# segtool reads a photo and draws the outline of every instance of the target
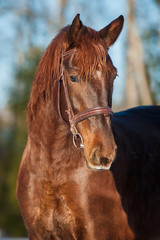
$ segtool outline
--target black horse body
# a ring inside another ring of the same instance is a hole
[[[114,114],[112,121],[112,126],[116,142],[118,147],[117,158],[112,165],[111,170],[114,176],[117,189],[121,197],[123,207],[128,217],[128,221],[131,228],[135,234],[136,239],[160,239],[160,106],[149,106],[145,107],[139,107],[120,112]]]

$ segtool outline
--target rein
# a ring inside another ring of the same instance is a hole
[[[62,82],[64,90],[65,98],[66,100],[67,110],[65,110],[68,116],[70,126],[70,130],[73,136],[73,143],[76,148],[81,149],[79,148],[84,148],[83,141],[83,139],[81,135],[78,131],[77,128],[77,124],[82,121],[93,116],[103,115],[104,117],[108,117],[113,115],[113,112],[111,108],[106,106],[99,106],[87,109],[77,114],[74,114],[70,100],[69,95],[68,89],[67,82],[64,72],[63,59],[65,57],[73,54],[77,52],[77,50],[73,49],[62,53],[61,56],[60,72],[60,76],[58,80],[58,112],[60,117],[62,121],[66,123],[62,116],[60,107],[61,103],[61,99],[60,95],[61,89],[61,82]],[[81,142],[78,148],[76,141],[79,137]]]

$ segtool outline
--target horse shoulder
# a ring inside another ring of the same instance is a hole
[[[25,223],[27,228],[30,223],[34,223],[40,212],[40,207],[39,209],[40,204],[39,199],[39,188],[38,181],[37,183],[38,178],[35,173],[36,171],[36,166],[31,162],[33,146],[32,145],[29,136],[27,142],[27,143],[24,151],[22,157],[18,175],[17,186],[17,198],[20,205],[20,209],[22,216],[26,219]]]

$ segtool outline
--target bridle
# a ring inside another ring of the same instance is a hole
[[[83,139],[81,135],[78,131],[77,128],[77,124],[82,121],[93,116],[103,115],[104,117],[108,117],[113,115],[113,112],[111,108],[106,106],[99,106],[87,109],[77,114],[74,114],[70,100],[69,95],[66,77],[65,78],[63,62],[64,57],[71,55],[77,52],[76,48],[65,52],[62,52],[61,56],[60,71],[60,76],[58,80],[58,112],[60,117],[62,121],[66,123],[66,122],[62,116],[60,107],[61,103],[61,93],[60,95],[61,89],[61,81],[63,85],[66,102],[67,108],[65,111],[67,113],[70,126],[70,130],[73,136],[73,143],[76,148],[81,149],[79,148],[84,148],[83,141]],[[79,147],[77,146],[76,141],[79,137],[80,138],[80,142]]]

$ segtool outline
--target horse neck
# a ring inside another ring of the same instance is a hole
[[[29,150],[33,152],[32,157],[32,162],[36,163],[38,159],[42,163],[42,167],[44,164],[46,169],[52,169],[51,175],[56,174],[60,171],[62,173],[66,169],[73,169],[78,167],[81,161],[79,161],[82,157],[82,152],[78,150],[73,146],[72,137],[71,133],[67,124],[63,123],[54,109],[52,100],[47,102],[43,107],[41,106],[38,108],[37,115],[32,123],[30,127],[28,135],[30,140],[31,150]]]

